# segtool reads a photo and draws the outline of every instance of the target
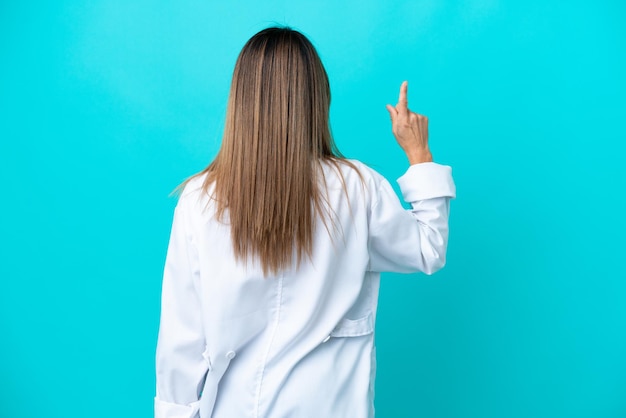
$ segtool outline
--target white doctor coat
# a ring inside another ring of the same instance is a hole
[[[375,370],[374,335],[380,272],[423,272],[429,275],[443,267],[447,248],[449,205],[456,192],[450,167],[430,162],[412,165],[398,181],[405,201],[410,202],[413,209],[405,210],[388,182],[379,173],[354,160],[365,181],[352,169],[342,164],[347,194],[335,169],[326,163],[322,164],[327,184],[327,196],[335,217],[335,227],[330,235],[322,223],[317,221],[312,259],[305,258],[298,269],[292,268],[275,277],[264,278],[259,262],[245,264],[234,261],[228,226],[215,220],[213,204],[201,190],[203,176],[189,182],[176,206],[163,279],[161,319],[157,346],[155,414],[156,418],[240,418],[247,417],[288,418],[373,417],[373,394]]]

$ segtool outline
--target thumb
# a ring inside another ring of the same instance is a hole
[[[389,104],[387,104],[386,107],[390,115],[392,123],[394,123],[398,113],[396,109],[396,108]]]

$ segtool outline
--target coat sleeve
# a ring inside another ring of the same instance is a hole
[[[193,237],[189,234],[189,218],[183,201],[184,195],[176,206],[165,265],[162,286],[160,323],[156,353],[156,383],[155,418],[192,418],[197,416],[199,407],[199,396],[209,364],[204,359],[205,340],[202,329],[200,303],[196,287],[199,280],[199,269],[198,254],[193,241]]]
[[[430,162],[410,166],[406,173],[398,179],[404,200],[413,206],[409,211],[404,209],[390,184],[384,179],[380,182],[376,196],[371,207],[369,233],[370,271],[382,271],[406,273],[420,271],[430,275],[442,268],[445,264],[448,239],[448,225],[450,200],[456,197],[456,190],[450,167]]]

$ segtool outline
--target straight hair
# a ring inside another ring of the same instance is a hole
[[[329,122],[330,88],[327,74],[316,50],[310,41],[300,32],[284,27],[271,27],[258,32],[244,46],[237,59],[232,80],[221,147],[216,157],[199,175],[207,174],[202,187],[206,194],[212,188],[211,196],[216,203],[216,217],[223,222],[228,220],[235,259],[246,262],[252,257],[258,257],[265,276],[278,273],[295,263],[299,266],[304,256],[311,257],[316,220],[321,219],[330,234],[327,220],[333,224],[332,211],[321,189],[326,183],[319,163],[326,161],[334,165],[343,181],[339,164],[347,164],[358,172],[355,166],[341,155],[332,138]]]

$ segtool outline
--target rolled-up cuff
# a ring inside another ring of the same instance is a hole
[[[155,414],[155,418],[196,418],[198,415],[200,401],[198,401],[185,405],[166,402],[155,397],[155,402],[154,406]]]
[[[426,162],[412,165],[407,169],[406,173],[397,180],[402,192],[403,197],[406,202],[413,202],[430,198],[445,197],[456,198],[456,188],[452,176],[452,167],[432,162]]]

